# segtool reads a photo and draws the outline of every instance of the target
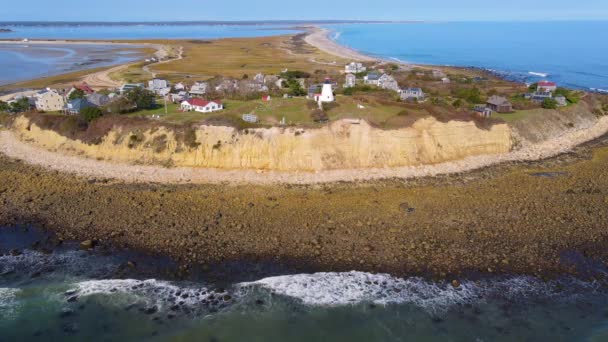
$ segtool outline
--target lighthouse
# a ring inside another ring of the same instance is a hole
[[[332,102],[336,101],[335,100],[332,87],[332,83],[330,79],[328,77],[324,82],[323,86],[321,96],[318,101],[321,103]]]

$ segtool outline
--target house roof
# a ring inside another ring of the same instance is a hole
[[[495,96],[491,96],[487,101],[488,104],[496,105],[497,106],[506,105],[510,105],[510,102],[504,97],[493,95]]]
[[[540,81],[542,82],[538,82],[538,86],[543,87],[551,87],[556,86],[556,83],[548,81]]]
[[[194,98],[195,99],[191,99],[184,101],[186,102],[193,106],[204,107],[211,103],[215,103],[219,105],[221,105],[221,102],[219,101],[207,101],[202,99]]]
[[[107,96],[102,94],[96,93],[92,93],[94,94],[91,94],[86,97],[89,102],[95,105],[100,106],[106,104],[111,99]]]
[[[73,88],[78,89],[82,91],[87,94],[93,94],[94,92],[94,90],[85,82],[81,83],[83,84],[77,85],[73,85]]]
[[[83,109],[91,106],[91,105],[86,99],[78,98],[79,99],[75,99],[69,102],[69,105],[70,109],[77,111],[79,111]]]

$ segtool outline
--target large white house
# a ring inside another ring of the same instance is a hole
[[[207,113],[223,110],[223,104],[219,101],[207,101],[202,99],[196,98],[186,100],[181,103],[181,107],[182,111],[194,111],[198,112]]]
[[[352,62],[345,66],[345,72],[347,73],[351,73],[355,74],[367,71],[367,69],[362,63]]]
[[[62,110],[65,104],[64,97],[54,90],[49,89],[47,89],[39,92],[34,95],[33,99],[37,110],[42,111],[58,111]]]
[[[411,100],[421,101],[425,99],[425,95],[422,89],[420,88],[406,88],[401,91],[401,99],[405,101],[413,101]]]
[[[400,89],[397,81],[392,76],[385,74],[383,74],[378,80],[378,86],[383,89],[392,90],[398,92],[400,91]]]
[[[189,92],[190,96],[202,96],[206,94],[208,86],[209,86],[207,82],[195,82],[192,86]]]

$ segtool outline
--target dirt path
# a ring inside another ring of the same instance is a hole
[[[110,77],[111,74],[120,72],[130,67],[139,63],[133,63],[121,65],[112,68],[87,75],[82,80],[94,88],[119,88],[123,83],[121,80],[115,80]],[[176,58],[163,60],[156,63],[146,65],[141,69],[150,74],[152,78],[156,77],[156,73],[150,70],[149,67],[183,59],[183,52],[184,48],[180,45],[178,55]],[[156,54],[157,58],[165,58],[168,54],[167,47],[162,45],[156,45],[154,46],[157,50]]]

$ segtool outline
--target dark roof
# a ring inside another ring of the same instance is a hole
[[[80,99],[75,99],[71,101],[67,104],[70,106],[68,107],[70,111],[80,112],[82,109],[94,106],[85,99],[78,98]]]
[[[110,98],[107,96],[102,94],[96,93],[92,93],[94,94],[91,94],[86,97],[88,102],[96,106],[102,106],[110,102]]]
[[[487,100],[487,103],[492,105],[499,106],[504,106],[511,105],[511,103],[504,97],[494,95]]]

